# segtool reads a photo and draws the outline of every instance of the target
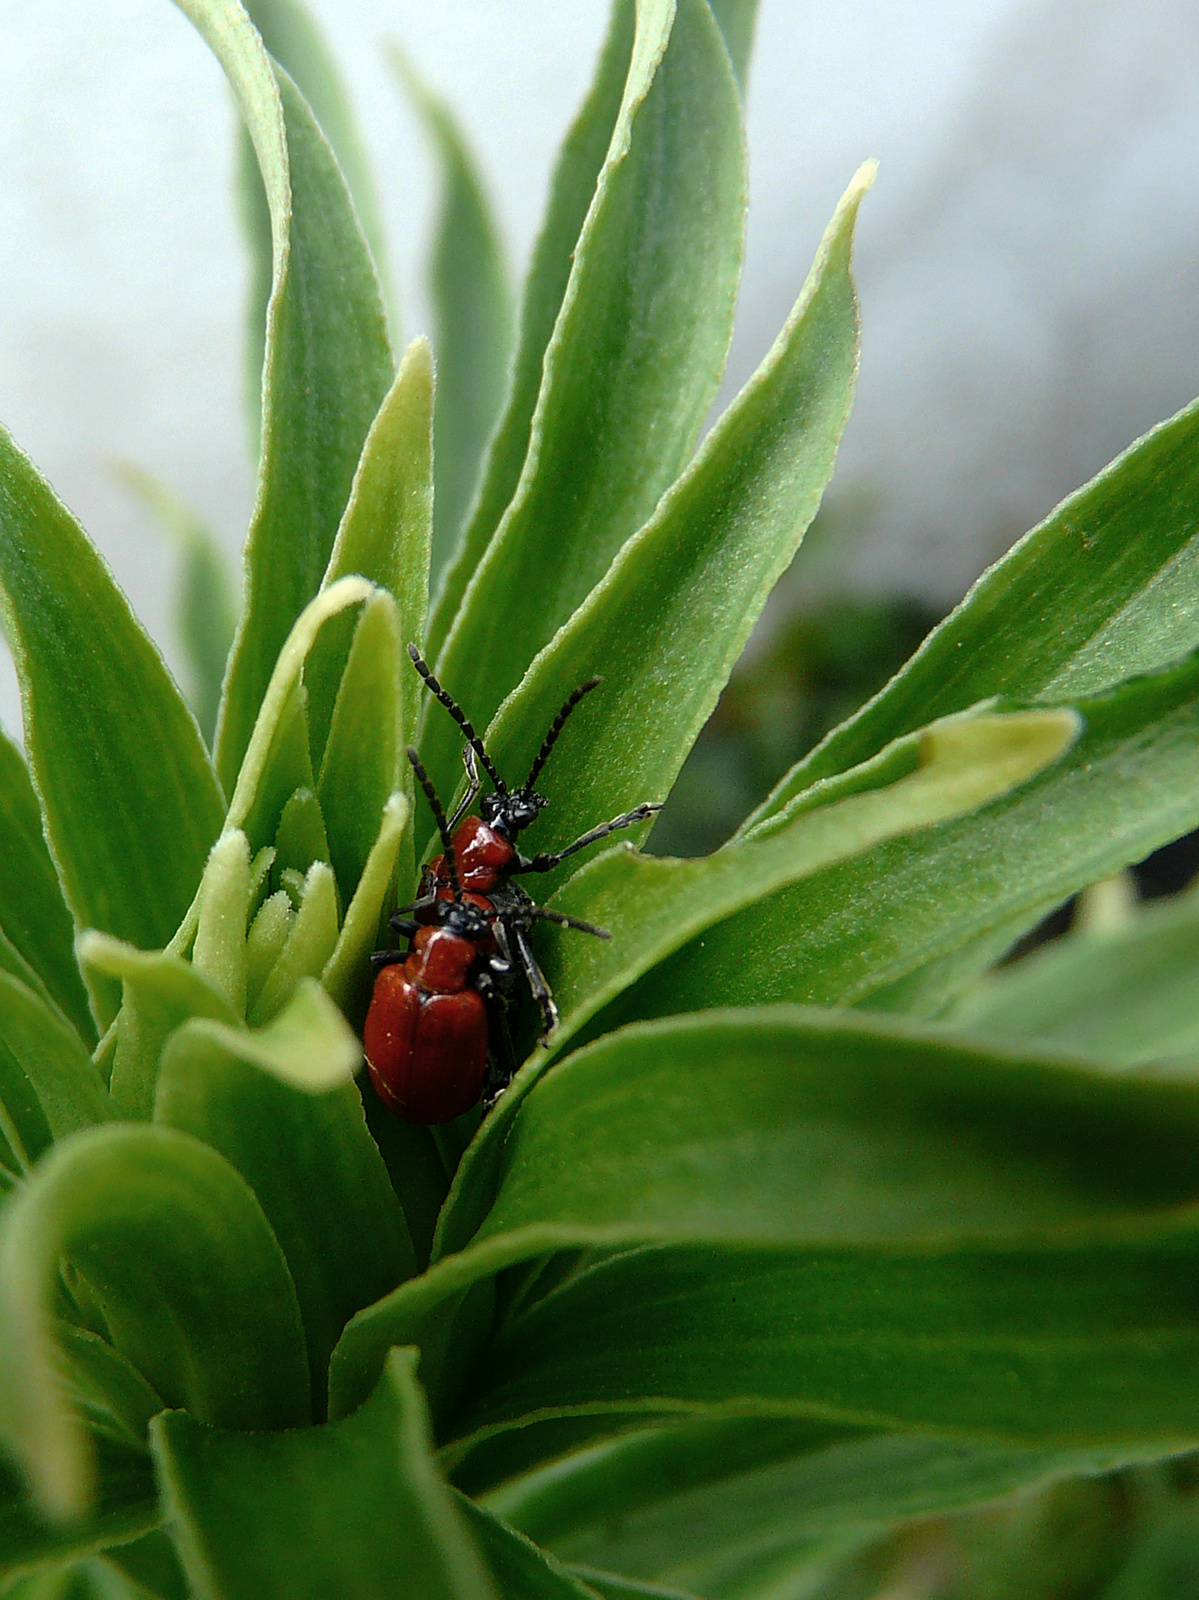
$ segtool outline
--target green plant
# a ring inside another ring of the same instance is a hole
[[[823,494],[851,399],[858,348],[849,243],[868,168],[851,185],[775,349],[696,452],[728,344],[741,246],[744,170],[740,104],[754,0],[617,0],[594,87],[560,157],[497,422],[462,525],[427,618],[433,479],[433,366],[421,340],[394,370],[367,232],[374,214],[346,108],[311,25],[285,0],[252,7],[279,71],[236,0],[179,0],[219,56],[242,107],[260,175],[247,189],[265,331],[260,485],[213,753],[87,538],[7,436],[0,438],[0,590],[24,698],[26,756],[0,743],[0,1428],[6,1448],[0,1562],[20,1594],[491,1598],[867,1596],[901,1569],[912,1593],[952,1592],[929,1552],[998,1547],[1021,1594],[1050,1527],[1070,1526],[1072,1579],[1126,1596],[1184,1559],[1197,1405],[1199,1197],[1199,911],[1186,900],[987,977],[993,962],[1053,906],[1199,824],[1199,633],[1192,576],[1199,518],[1199,408],[1152,432],[1000,561],[882,692],[787,774],[729,844],[702,860],[657,859],[618,845],[550,883],[554,905],[611,929],[611,942],[543,937],[563,1024],[490,1115],[436,1133],[390,1119],[354,1081],[372,948],[429,841],[401,752],[415,735],[443,793],[462,777],[452,725],[422,711],[402,643],[423,638],[505,769],[523,771],[567,687],[602,672],[547,769],[543,848],[670,786]],[[447,329],[462,298],[490,371],[506,336],[497,265],[464,280],[453,239],[492,237],[461,140],[437,111],[449,189],[438,278]],[[193,561],[189,616],[205,639],[220,631],[219,587],[184,516]],[[1116,1510],[1136,1502],[1148,1542],[1120,1574]],[[452,470],[472,481],[480,429],[460,425]],[[967,1508],[1067,1483],[997,1514]]]

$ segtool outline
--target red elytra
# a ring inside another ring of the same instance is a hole
[[[482,1093],[487,1070],[488,1030],[486,1004],[476,989],[468,986],[470,969],[478,954],[478,946],[443,927],[423,927],[416,933],[411,953],[403,963],[384,967],[378,974],[364,1029],[364,1049],[372,1082],[384,1103],[405,1120],[427,1125],[451,1121],[476,1104]]]

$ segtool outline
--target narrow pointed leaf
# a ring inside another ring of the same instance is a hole
[[[403,729],[401,719],[405,687],[400,674],[413,675],[402,648],[400,616],[388,591],[377,589],[362,611],[341,681],[318,782],[317,793],[328,833],[331,862],[344,905],[350,903],[376,838],[379,817],[388,796],[404,787]]]
[[[79,1515],[91,1504],[94,1476],[87,1436],[70,1409],[55,1367],[53,1314],[60,1261],[66,1257],[98,1295],[114,1345],[140,1369],[167,1404],[187,1406],[195,1416],[231,1426],[262,1428],[300,1426],[309,1419],[309,1382],[300,1317],[287,1266],[260,1208],[245,1183],[215,1151],[171,1129],[122,1124],[90,1130],[56,1146],[24,1189],[5,1207],[0,1225],[0,1374],[0,1419],[8,1446],[18,1454],[44,1510],[60,1517]]]
[[[1199,825],[1199,656],[1176,667],[1079,703],[1085,731],[1061,762],[968,821],[947,822],[916,841],[893,840],[812,877],[721,923],[719,944],[691,942],[623,997],[604,1020],[609,1027],[636,1016],[675,1013],[714,1005],[796,1001],[825,1004],[868,1003],[897,1010],[896,987],[931,964],[946,960],[940,991],[916,989],[916,1004],[930,1010],[999,954],[1018,922],[1029,928],[1070,895],[1137,860]],[[949,960],[959,950],[971,959],[961,964]],[[569,909],[585,918],[591,914],[572,901]],[[819,789],[796,805],[819,801]]]
[[[309,983],[270,1027],[256,1034],[202,1022],[189,1023],[175,1034],[165,1052],[155,1103],[155,1121],[192,1134],[221,1152],[254,1190],[288,1262],[304,1322],[313,1387],[314,1415],[323,1415],[328,1356],[350,1316],[396,1287],[416,1269],[402,1213],[365,1123],[360,1097],[350,1078],[361,1057],[358,1042],[317,984]]]
[[[122,982],[123,995],[110,1088],[112,1111],[123,1119],[150,1120],[162,1048],[169,1034],[192,1017],[209,1018],[235,1027],[240,1020],[223,993],[192,964],[166,952],[144,952],[93,932],[80,936],[80,953],[84,964]]]
[[[325,862],[314,862],[304,880],[302,901],[289,929],[286,942],[264,983],[248,1019],[254,1027],[269,1023],[289,1001],[303,979],[318,977],[331,957],[338,939],[336,889],[332,871]],[[336,1070],[336,1062],[330,1062],[330,1071]]]
[[[246,596],[227,675],[217,742],[217,764],[228,792],[232,792],[274,664],[297,617],[319,588],[367,431],[394,376],[383,311],[370,255],[337,163],[303,99],[283,70],[273,69],[260,38],[236,0],[177,0],[215,52],[233,88],[255,148],[272,225],[272,278],[263,379],[263,428],[257,504],[246,547]]]
[[[473,1534],[502,1595],[520,1596],[520,1600],[597,1600],[596,1592],[572,1574],[557,1560],[507,1524],[495,1513],[481,1507],[464,1495],[455,1496],[458,1510]]]
[[[214,735],[224,674],[236,623],[236,602],[229,562],[216,534],[169,486],[133,463],[121,462],[116,469],[119,479],[143,504],[163,531],[176,543],[181,563],[175,602],[175,628],[187,663],[189,698],[205,740],[211,744]]]
[[[421,118],[440,165],[441,196],[429,271],[437,364],[436,417],[436,478],[433,570],[435,575],[452,553],[478,477],[481,459],[504,397],[512,335],[511,295],[499,232],[481,176],[462,131],[448,104],[437,95],[394,46],[389,53],[392,65]]]
[[[571,940],[549,940],[546,966],[562,1015],[552,1042],[557,1049],[603,1007],[605,1018],[615,1010],[618,997],[644,974],[662,972],[673,950],[703,948],[706,929],[757,914],[767,897],[830,871],[836,862],[866,858],[880,843],[974,811],[1059,761],[1078,734],[1079,722],[1072,712],[1036,712],[949,720],[888,751],[872,775],[879,785],[780,824],[773,834],[699,860],[656,859],[619,848],[595,860],[574,877],[555,902],[611,932],[607,942],[566,931]],[[453,1204],[442,1220],[446,1249],[460,1248],[478,1224],[472,1166],[484,1173],[523,1094],[545,1065],[546,1053],[540,1050],[521,1072],[477,1138],[459,1173],[459,1194],[465,1203],[460,1219]],[[729,961],[736,957],[722,935],[718,947]]]
[[[744,96],[758,8],[758,0],[709,0],[714,15],[721,29],[738,82]]]
[[[326,588],[347,575],[358,574],[390,592],[398,608],[401,634],[405,642],[419,642],[425,630],[433,506],[433,360],[427,341],[419,338],[410,346],[367,439],[324,582]],[[330,623],[317,641],[304,670],[312,705],[311,720],[314,750],[322,752],[353,633],[352,620],[347,616]],[[417,682],[409,672],[402,684],[403,744],[415,740],[420,703]]]
[[[699,731],[705,725],[775,583],[790,562],[819,504],[849,412],[857,366],[858,315],[850,272],[850,251],[857,210],[875,169],[868,165],[855,179],[834,218],[800,299],[766,362],[709,435],[699,455],[643,530],[626,545],[600,584],[538,658],[488,734],[488,747],[502,774],[519,783],[569,688],[599,673],[605,681],[574,713],[538,786],[552,803],[536,834],[536,850],[564,845],[595,824],[647,800],[664,800]]]
[[[1193,603],[1195,562],[1199,554],[1199,406],[1198,402],[1152,431],[1062,504],[982,577],[957,609],[928,638],[911,661],[881,693],[795,767],[743,826],[743,834],[783,809],[792,797],[816,782],[870,758],[889,741],[932,716],[946,715],[995,694],[1054,703],[1099,692],[1133,676],[1162,668],[1199,646],[1199,613]]]
[[[95,1042],[95,1028],[74,953],[72,921],[43,835],[40,808],[24,761],[17,747],[0,730],[0,925],[6,938],[86,1041]]]
[[[388,254],[379,201],[362,138],[341,72],[326,41],[307,7],[298,0],[249,0],[246,9],[271,56],[285,69],[304,97],[334,153],[353,201],[354,211],[367,240],[380,283],[386,285]]]
[[[744,156],[739,99],[722,39],[705,0],[679,0],[672,24],[668,0],[642,0],[624,104],[576,253],[573,274],[550,345],[521,483],[467,589],[460,614],[438,659],[438,672],[478,725],[486,723],[541,649],[599,581],[622,545],[645,521],[688,459],[724,368],[741,256],[744,198]],[[429,770],[443,788],[459,776],[459,729],[441,716],[428,722],[424,743]]]
[[[198,730],[154,647],[83,532],[6,434],[0,434],[0,589],[23,698],[26,744],[45,828],[65,896],[78,925],[94,927],[147,948],[168,941],[196,887],[209,846],[219,830],[222,798]]]
[[[67,1022],[32,991],[6,973],[0,972],[0,1043],[33,1089],[47,1124],[55,1139],[106,1120],[111,1113],[103,1082],[85,1046]],[[18,1127],[31,1126],[15,1099],[10,1113]]]
[[[498,1600],[498,1594],[454,1499],[432,1463],[426,1411],[415,1377],[413,1352],[394,1351],[374,1395],[350,1419],[322,1428],[268,1435],[223,1432],[203,1427],[182,1412],[167,1412],[152,1425],[156,1457],[185,1570],[196,1593],[234,1600],[260,1600],[264,1594],[285,1592],[295,1600],[320,1600],[335,1594],[353,1594],[356,1600],[393,1600],[399,1591],[428,1600]]]
[[[144,1591],[153,1600],[195,1600],[190,1592],[172,1540],[164,1529],[158,1528],[129,1543],[105,1550],[105,1562],[139,1585],[138,1600]]]
[[[1031,1039],[1082,1052],[1100,1060],[1123,1065],[1175,1056],[1199,1057],[1199,906],[1190,894],[1180,901],[1144,909],[1126,928],[1104,933],[1077,932],[1011,967],[990,976],[953,1011],[954,1025],[969,1033],[1000,1040]]]
[[[460,606],[464,591],[514,493],[526,459],[534,413],[541,386],[546,350],[556,326],[571,273],[576,249],[622,105],[634,39],[635,0],[614,0],[609,28],[589,94],[567,134],[552,176],[545,220],[533,249],[522,297],[516,345],[503,411],[484,458],[479,486],[456,553],[443,574],[427,640],[430,656],[437,657]]]
[[[542,1475],[542,1479],[490,1495],[488,1504],[567,1560],[709,1592],[707,1579],[716,1570],[810,1541],[988,1501],[1017,1489],[1037,1489],[1071,1475],[1096,1473],[1114,1463],[1105,1453],[1037,1451],[956,1440],[863,1433],[830,1425],[751,1418],[682,1422],[619,1441]]]
[[[373,978],[367,957],[378,944],[382,923],[394,905],[396,867],[410,810],[404,795],[395,793],[384,806],[379,831],[343,920],[335,946],[321,974],[321,983],[346,1014],[358,1024],[364,1016]]]
[[[202,884],[198,912],[198,924],[191,962],[199,972],[219,989],[237,1015],[244,1015],[246,1004],[246,936],[250,899],[250,855],[247,837],[239,829],[225,830],[211,851]]]

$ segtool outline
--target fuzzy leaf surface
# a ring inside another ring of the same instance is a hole
[[[1199,401],[1146,435],[1058,508],[981,577],[963,601],[884,690],[793,769],[739,830],[743,835],[783,809],[793,797],[816,782],[871,758],[889,741],[932,717],[953,713],[994,694],[1051,704],[1098,693],[1131,676],[1161,669],[1199,646],[1196,570],[1199,553]]]
[[[608,33],[588,96],[567,133],[552,175],[545,219],[533,248],[522,296],[515,350],[503,410],[483,461],[479,486],[456,552],[443,574],[426,641],[431,658],[439,653],[460,606],[465,589],[518,485],[528,450],[533,418],[542,381],[545,354],[556,325],[573,266],[574,255],[621,109],[634,39],[636,0],[615,0]]]
[[[228,77],[254,145],[271,222],[272,274],[263,376],[262,443],[256,508],[246,542],[246,596],[229,664],[217,738],[217,764],[228,794],[232,792],[272,670],[293,624],[321,583],[366,435],[394,376],[384,313],[370,255],[338,165],[308,106],[284,70],[273,68],[257,32],[236,0],[176,0],[211,46]]]
[[[1016,936],[1078,890],[1136,861],[1199,825],[1199,655],[1159,674],[1140,678],[1079,704],[1085,729],[1063,760],[970,818],[946,822],[918,838],[884,842],[719,923],[719,939],[691,940],[605,1014],[604,1024],[722,1005],[786,1001],[839,1005],[863,1003],[900,1011],[895,989],[928,965],[947,960],[944,988],[960,987]],[[822,791],[812,791],[794,803],[814,819],[824,814]],[[562,896],[563,908],[588,918],[587,898],[570,887]],[[932,1010],[940,999],[936,986],[918,997],[916,1009]],[[787,812],[754,837],[768,840]],[[555,940],[555,948],[574,961],[577,951]],[[831,780],[824,794],[836,795],[840,780]]]
[[[293,1600],[324,1600],[333,1594],[353,1594],[356,1600],[392,1600],[400,1592],[428,1600],[498,1600],[498,1594],[454,1497],[436,1472],[431,1453],[427,1413],[414,1373],[414,1352],[393,1352],[373,1396],[350,1418],[321,1428],[257,1435],[205,1428],[183,1412],[166,1412],[151,1425],[154,1449],[185,1570],[196,1594],[234,1600],[260,1600],[264,1594],[285,1593]]]
[[[22,1462],[44,1511],[64,1518],[85,1512],[92,1500],[93,1464],[87,1436],[69,1405],[56,1366],[53,1318],[61,1259],[67,1259],[91,1287],[115,1344],[170,1405],[185,1405],[198,1417],[240,1428],[300,1427],[310,1418],[308,1369],[296,1294],[283,1257],[260,1207],[240,1176],[215,1151],[172,1129],[124,1123],[87,1130],[56,1146],[0,1218],[0,1372],[3,1376],[0,1410],[5,1437]]]
[[[1125,928],[1103,933],[1076,932],[1017,964],[987,977],[953,1012],[954,1025],[971,1034],[999,1040],[1032,1039],[1124,1066],[1169,1057],[1199,1057],[1199,904],[1191,894],[1178,901],[1146,908]]]
[[[0,432],[0,590],[23,699],[25,740],[44,825],[63,890],[77,925],[94,927],[147,948],[165,945],[188,905],[210,844],[219,830],[223,799],[198,729],[158,653],[83,531],[6,433]]]
[[[72,921],[43,835],[40,809],[25,761],[15,744],[0,730],[0,927],[9,942],[85,1040],[94,1043],[95,1028],[74,953]]]
[[[257,1035],[203,1022],[188,1023],[173,1036],[164,1055],[155,1101],[155,1121],[193,1135],[219,1151],[250,1185],[279,1242],[295,1285],[306,1334],[315,1416],[324,1413],[327,1357],[349,1318],[414,1274],[415,1262],[403,1215],[365,1121],[358,1092],[348,1077],[361,1055],[356,1041],[323,992],[311,982],[270,1026]],[[342,1065],[341,1082],[330,1083],[330,1064]]]
[[[538,787],[552,802],[530,850],[565,845],[593,825],[647,800],[663,800],[714,706],[770,592],[790,561],[817,510],[850,408],[857,367],[859,319],[849,266],[857,210],[874,173],[870,165],[856,177],[832,222],[800,298],[775,346],[751,381],[715,426],[696,458],[644,528],[629,541],[598,586],[538,657],[488,733],[488,747],[500,770],[516,783],[528,769],[567,689],[598,673],[605,681],[573,714]]]
[[[397,50],[391,50],[390,60],[420,118],[438,160],[441,194],[429,272],[437,366],[435,433],[437,441],[433,573],[437,574],[451,556],[478,478],[481,459],[504,399],[513,324],[511,296],[499,229],[479,170],[451,107],[431,89]]]
[[[486,723],[533,659],[603,576],[620,547],[642,525],[688,459],[724,368],[741,257],[745,175],[739,97],[719,31],[704,0],[642,0],[624,104],[578,247],[571,279],[549,347],[521,482],[465,593],[461,610],[438,660],[438,673],[478,726]],[[423,745],[428,770],[443,789],[460,775],[460,730],[442,714],[428,720]]]

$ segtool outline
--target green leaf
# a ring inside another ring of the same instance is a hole
[[[14,1063],[36,1095],[46,1123],[55,1140],[108,1119],[111,1114],[105,1088],[99,1072],[77,1034],[62,1017],[31,990],[8,974],[0,971],[0,1040],[7,1059]],[[13,1127],[4,1129],[11,1145],[13,1130],[18,1132],[22,1148],[27,1134],[34,1140],[34,1149],[24,1149],[30,1159],[38,1154],[40,1127],[23,1097],[15,1093],[3,1099]]]
[[[292,626],[321,583],[365,438],[394,374],[384,316],[370,255],[334,156],[290,77],[273,67],[254,28],[235,0],[176,0],[211,46],[229,79],[254,144],[270,214],[273,254],[263,381],[263,427],[257,503],[246,546],[246,596],[230,659],[217,737],[217,764],[228,793],[233,789],[273,668]]]
[[[334,154],[353,201],[354,212],[369,245],[377,275],[384,285],[387,278],[388,250],[379,201],[365,149],[344,81],[327,43],[309,11],[296,0],[247,0],[246,9],[270,55],[283,67],[303,95]]]
[[[100,1437],[95,1442],[97,1462],[97,1492],[94,1508],[88,1517],[65,1526],[48,1522],[29,1502],[22,1482],[7,1463],[0,1467],[0,1571],[7,1576],[94,1552],[118,1542],[135,1538],[156,1526],[161,1517],[152,1467],[144,1452],[119,1447]]]
[[[86,1041],[95,1042],[95,1028],[73,949],[73,926],[43,834],[40,809],[25,763],[15,744],[0,729],[0,927],[17,954]]]
[[[766,361],[710,434],[698,456],[643,530],[630,540],[591,595],[539,656],[487,735],[491,757],[515,784],[529,768],[567,688],[602,673],[605,685],[576,710],[539,785],[552,807],[536,838],[539,850],[564,845],[595,824],[647,800],[664,799],[698,734],[707,721],[763,606],[816,512],[850,408],[857,363],[858,315],[850,272],[850,251],[857,210],[875,169],[868,165],[858,174],[837,211],[796,307]]]
[[[481,459],[503,401],[512,336],[511,294],[499,232],[480,173],[452,111],[393,44],[388,57],[421,120],[438,159],[442,192],[429,273],[437,360],[436,422],[436,479],[433,572],[438,572],[452,554],[478,478]]]
[[[792,770],[740,830],[743,835],[784,808],[792,797],[820,780],[869,759],[889,741],[920,724],[998,694],[1053,704],[1093,695],[1134,675],[1159,670],[1199,646],[1199,608],[1195,603],[1195,569],[1199,556],[1199,409],[1198,402],[1152,431],[1059,507],[980,578],[961,605],[928,638],[909,663],[884,690]]]
[[[711,1006],[782,1001],[932,1010],[1009,944],[1019,924],[1029,928],[1074,892],[1140,859],[1199,824],[1199,657],[1079,704],[1086,728],[1063,760],[969,819],[947,822],[917,839],[894,840],[856,855],[720,922],[718,938],[688,943],[604,1015],[605,1027],[643,1015],[678,1013]],[[905,997],[902,982],[943,960],[941,994],[931,985]],[[562,895],[563,909],[594,919],[573,886]],[[801,812],[822,798],[819,788],[794,802]],[[830,813],[827,805],[810,813],[810,821]],[[839,780],[831,780],[823,793],[837,794]],[[755,837],[769,841],[769,827]]]
[[[675,1588],[667,1588],[654,1584],[646,1584],[614,1574],[574,1564],[571,1570],[604,1600],[698,1600]]]
[[[833,1425],[754,1418],[685,1421],[611,1442],[491,1495],[487,1503],[530,1536],[572,1562],[679,1585],[706,1595],[715,1572],[838,1535],[883,1529],[910,1518],[988,1501],[1017,1489],[1036,1490],[1067,1476],[1099,1472],[1113,1462],[1101,1453],[1033,1451],[1006,1446],[898,1435],[860,1434]]]
[[[714,15],[721,29],[739,85],[744,96],[758,8],[758,0],[708,0]]]
[[[165,944],[185,911],[219,827],[223,801],[197,727],[153,646],[82,530],[6,434],[0,431],[0,579],[6,626],[22,688],[26,744],[47,838],[75,921],[149,948]]]
[[[303,979],[318,977],[333,954],[338,938],[336,890],[332,871],[325,862],[313,863],[304,879],[301,903],[289,926],[286,941],[264,982],[248,1018],[252,1026],[260,1026],[271,1021],[287,1003]]]
[[[720,380],[729,342],[741,255],[745,173],[739,97],[719,31],[704,0],[642,0],[624,102],[577,248],[572,275],[550,345],[520,485],[474,574],[438,661],[438,674],[479,726],[485,724],[540,650],[583,601],[686,464]],[[424,740],[425,763],[442,789],[460,775],[460,733],[448,716],[429,720]]]
[[[200,891],[197,931],[192,953],[192,965],[220,991],[238,1016],[245,1015],[247,986],[246,935],[251,894],[250,854],[247,836],[237,828],[224,831],[210,853]]]
[[[1198,1088],[1167,1073],[1112,1076],[1080,1063],[986,1050],[904,1022],[781,1008],[670,1021],[615,1035],[562,1061],[524,1100],[491,1170],[491,1205],[471,1244],[354,1319],[333,1358],[335,1406],[352,1404],[394,1341],[419,1342],[429,1389],[450,1441],[560,1413],[716,1408],[981,1434],[1031,1445],[1169,1450],[1199,1436],[1187,1370],[1199,1341],[1189,1277],[1199,1245]],[[602,1252],[490,1329],[469,1316],[468,1298],[515,1264],[579,1248]],[[465,1224],[462,1189],[451,1233]]]
[[[123,990],[110,1088],[112,1111],[124,1119],[148,1120],[152,1114],[155,1088],[162,1049],[168,1036],[182,1023],[193,1017],[204,1017],[235,1026],[240,1020],[223,993],[192,964],[166,952],[144,952],[99,934],[85,933],[79,940],[80,957],[86,966],[120,980]]]
[[[155,1454],[185,1571],[197,1593],[232,1600],[261,1600],[264,1595],[285,1593],[293,1600],[320,1600],[343,1593],[359,1600],[392,1600],[400,1592],[428,1600],[496,1600],[497,1594],[456,1502],[432,1465],[425,1406],[414,1375],[414,1352],[397,1350],[390,1356],[377,1390],[353,1416],[337,1424],[296,1432],[256,1435],[209,1430],[181,1412],[165,1413],[152,1426]]]
[[[172,1542],[164,1530],[156,1529],[138,1539],[105,1551],[105,1562],[141,1585],[141,1589],[156,1600],[193,1600]]]
[[[318,984],[309,979],[270,1026],[254,1034],[203,1021],[189,1022],[175,1034],[165,1050],[155,1103],[155,1121],[190,1133],[219,1151],[250,1185],[278,1239],[292,1275],[306,1331],[315,1416],[324,1415],[327,1359],[348,1318],[413,1275],[416,1267],[404,1220],[382,1161],[368,1133],[358,1093],[350,1078],[361,1059],[360,1044]]]
[[[410,809],[403,794],[393,794],[384,805],[379,832],[361,874],[353,898],[347,910],[335,946],[321,973],[321,983],[342,1009],[357,1024],[364,1018],[373,980],[367,957],[378,944],[381,924],[394,903],[395,871]]]
[[[190,701],[206,741],[211,744],[214,735],[224,674],[236,624],[236,603],[229,566],[221,543],[210,527],[166,484],[132,462],[117,462],[115,468],[117,477],[141,502],[176,544],[183,564],[175,600],[175,626],[188,669]]]
[[[567,134],[552,176],[546,215],[532,253],[522,296],[516,344],[504,408],[484,458],[479,486],[455,556],[442,573],[440,589],[428,632],[427,651],[436,657],[460,607],[465,589],[514,493],[527,456],[534,413],[541,388],[546,351],[557,324],[574,263],[575,253],[623,102],[634,39],[635,0],[614,0],[609,30],[589,94]]]
[[[398,607],[401,633],[406,642],[420,640],[425,629],[433,506],[433,366],[428,342],[418,338],[409,348],[368,437],[324,580],[325,588],[347,575],[358,574],[390,592]],[[327,625],[305,664],[305,680],[311,696],[313,748],[322,752],[353,633],[353,623],[348,616]],[[418,682],[408,670],[401,677],[401,715],[404,745],[415,739],[420,707]]]
[[[542,1550],[491,1512],[477,1505],[463,1494],[455,1497],[460,1514],[474,1535],[502,1595],[520,1596],[520,1600],[597,1600],[596,1592],[574,1576],[552,1556]]]
[[[400,677],[412,675],[402,648],[400,615],[390,593],[377,589],[362,610],[339,689],[318,782],[317,792],[328,833],[331,862],[343,903],[349,905],[375,841],[379,815],[390,794],[405,788],[404,729],[402,725],[405,686]]]
[[[56,1145],[21,1191],[10,1198],[0,1218],[0,1418],[9,1447],[22,1463],[44,1512],[61,1520],[86,1513],[93,1499],[94,1463],[87,1435],[70,1408],[56,1367],[53,1319],[60,1260],[65,1258],[86,1280],[98,1300],[115,1346],[139,1369],[168,1405],[186,1405],[198,1418],[241,1428],[296,1427],[309,1421],[309,1378],[295,1291],[277,1242],[247,1185],[215,1151],[172,1129],[126,1124],[90,1129]]]
[[[1166,1057],[1199,1056],[1199,905],[1193,895],[1142,909],[1128,927],[1106,932],[1080,931],[989,977],[954,1009],[952,1022],[966,1032],[1000,1040],[1032,1039],[1087,1053],[1093,1058],[1124,1066]]]
[[[57,1329],[62,1374],[72,1401],[96,1434],[128,1448],[146,1450],[149,1420],[162,1409],[162,1400],[136,1369],[98,1334],[62,1321]],[[68,1271],[69,1287],[73,1295],[84,1288],[76,1272]]]

